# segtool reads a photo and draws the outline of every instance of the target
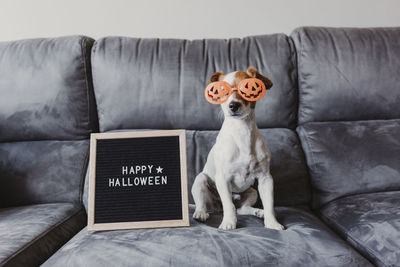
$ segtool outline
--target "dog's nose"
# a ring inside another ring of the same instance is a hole
[[[233,112],[235,112],[239,109],[240,105],[240,103],[238,102],[231,102],[229,105],[229,109]]]

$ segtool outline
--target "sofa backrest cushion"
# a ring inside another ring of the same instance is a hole
[[[92,52],[93,83],[94,83],[101,132],[118,129],[158,129],[181,128],[196,130],[219,129],[221,123],[219,106],[209,104],[204,97],[204,89],[213,73],[217,71],[228,72],[238,70],[245,70],[251,65],[273,80],[274,86],[257,105],[257,120],[260,128],[273,127],[295,127],[297,104],[295,57],[291,40],[283,34],[277,34],[226,40],[201,40],[145,39],[118,37],[109,37],[100,39],[95,42]]]
[[[400,189],[400,120],[382,120],[378,121],[336,122],[319,122],[309,123],[299,126],[298,130],[303,148],[305,152],[310,172],[313,191],[313,206],[316,208],[328,202],[343,196],[361,193],[375,192]]]
[[[0,207],[55,202],[69,202],[80,203],[82,198],[82,189],[88,158],[90,133],[98,130],[98,123],[91,76],[90,53],[94,40],[81,36],[66,37],[47,39],[37,39],[0,43]]]
[[[33,39],[0,43],[0,142],[40,140],[73,140],[87,138],[90,132],[97,127],[96,109],[91,107],[95,104],[89,94],[93,94],[91,78],[90,57],[90,51],[93,43],[92,39],[81,36],[73,36],[49,39]]]
[[[299,92],[299,111],[298,118],[299,124],[318,121],[341,121],[383,119],[393,119],[400,118],[400,28],[370,28],[366,29],[346,28],[334,28],[307,27],[296,29],[291,35],[296,46],[298,66]]]

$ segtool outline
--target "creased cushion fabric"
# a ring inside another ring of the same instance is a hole
[[[85,211],[81,205],[77,205],[65,203],[54,203],[50,204],[44,204],[15,207],[0,209],[0,266],[38,266],[53,254],[59,248],[77,233],[85,225],[86,221]]]
[[[328,202],[340,197],[353,194],[394,190],[400,190],[400,120],[384,120],[378,121],[334,122],[308,123],[298,127],[298,131],[305,154],[310,172],[313,191],[313,206],[318,207]]]
[[[264,228],[263,221],[255,216],[238,216],[238,229],[230,231],[216,229],[222,219],[222,215],[214,215],[204,224],[191,219],[191,226],[182,228],[147,229],[115,231],[88,232],[86,227],[48,260],[43,266],[147,266],[300,266],[373,266],[331,231],[320,221],[304,209],[292,208],[277,208],[277,218],[288,229],[284,231],[271,230]],[[195,208],[191,205],[190,212],[190,219]]]
[[[400,261],[400,191],[384,192],[356,195],[343,198],[334,201],[321,208],[320,213],[325,222],[326,222],[339,233],[359,251],[376,265],[381,266],[397,266]]]

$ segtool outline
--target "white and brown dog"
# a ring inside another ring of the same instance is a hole
[[[207,161],[202,172],[197,175],[191,190],[196,207],[193,217],[198,220],[203,221],[208,220],[207,206],[215,206],[215,200],[222,202],[223,218],[219,228],[227,230],[236,228],[237,221],[236,212],[240,214],[253,215],[263,218],[265,227],[280,230],[285,229],[275,218],[273,198],[273,179],[270,173],[270,153],[257,127],[255,117],[255,102],[245,101],[237,91],[233,91],[226,102],[222,103],[221,107],[225,118],[215,143],[208,155]],[[209,82],[226,81],[232,88],[236,88],[242,79],[257,78],[263,82],[268,90],[272,85],[272,81],[258,73],[255,68],[248,68],[247,72],[241,71],[232,72],[225,75],[220,72],[214,73]],[[252,207],[256,202],[258,196],[257,191],[252,186],[257,178],[258,182],[258,189],[264,210]]]

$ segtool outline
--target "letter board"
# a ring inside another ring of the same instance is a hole
[[[186,160],[186,143],[184,130],[165,130],[161,131],[122,132],[91,134],[89,185],[88,230],[105,230],[145,228],[189,226]]]

